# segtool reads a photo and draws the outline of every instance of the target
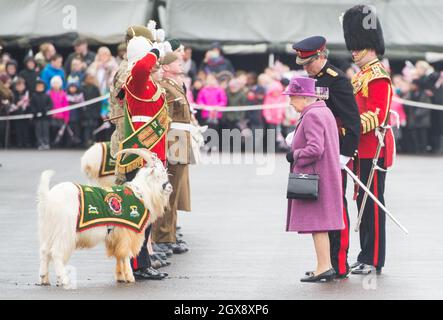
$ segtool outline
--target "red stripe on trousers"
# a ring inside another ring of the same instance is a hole
[[[345,274],[346,272],[346,248],[348,247],[349,243],[348,230],[349,226],[347,222],[348,222],[346,216],[346,210],[343,201],[343,220],[345,225],[344,229],[340,231],[340,247],[338,255],[338,262],[339,274]],[[342,179],[346,178],[346,172],[345,174],[343,170],[342,173]],[[342,194],[343,198],[345,195],[345,191],[342,186],[343,193]]]
[[[138,268],[138,264],[137,257],[134,257],[132,260],[133,270],[137,270]]]
[[[379,242],[379,210],[378,206],[374,201],[374,226],[375,230],[374,249],[374,264],[372,265],[377,266],[378,264]],[[374,191],[374,195],[377,199],[378,197],[378,175],[377,171],[375,171],[374,178]]]

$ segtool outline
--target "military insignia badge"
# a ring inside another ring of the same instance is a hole
[[[88,206],[88,214],[99,214],[97,207],[93,206],[90,203]]]
[[[122,199],[118,194],[114,193],[110,193],[108,194],[107,194],[104,200],[115,215],[121,215],[122,211]]]
[[[130,214],[131,217],[139,217],[140,215],[138,211],[138,207],[134,205],[130,206],[131,211]]]

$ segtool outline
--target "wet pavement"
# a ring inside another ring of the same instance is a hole
[[[400,299],[443,299],[443,277],[439,276],[443,266],[443,157],[400,156],[394,168],[388,173],[385,197],[388,208],[409,229],[410,235],[406,237],[388,218],[387,225],[387,254],[386,265],[381,276],[352,276],[348,279],[325,284],[304,284],[299,281],[306,270],[311,270],[316,263],[312,237],[285,232],[286,206],[285,194],[288,165],[282,154],[275,157],[275,169],[264,175],[259,170],[262,164],[230,163],[228,154],[224,154],[220,164],[203,164],[191,167],[192,213],[179,213],[179,224],[190,247],[190,252],[170,258],[172,265],[162,269],[170,275],[164,281],[148,281],[131,284],[117,284],[114,280],[114,260],[105,256],[104,244],[90,250],[76,251],[69,262],[72,277],[76,279],[77,288],[69,290],[61,288],[36,286],[39,265],[37,228],[36,189],[40,173],[48,168],[56,170],[52,185],[62,181],[87,182],[80,172],[80,159],[82,151],[0,151],[0,286],[0,298],[5,299]],[[351,231],[350,263],[354,262],[358,252],[358,234]],[[357,213],[355,203],[350,202],[351,225],[354,226]],[[51,267],[51,281],[56,281]],[[352,192],[350,182],[348,192]]]

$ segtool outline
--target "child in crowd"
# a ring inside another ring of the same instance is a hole
[[[81,142],[81,122],[80,124],[81,118],[81,109],[74,109],[70,111],[68,128],[72,129],[72,138],[68,144],[68,147],[76,147],[80,146]],[[68,84],[67,89],[67,99],[70,106],[73,105],[78,104],[85,101],[83,93],[81,91],[77,82],[73,82]]]
[[[63,79],[59,76],[54,76],[50,82],[51,87],[48,93],[53,103],[53,110],[61,109],[68,106],[68,102],[67,97],[65,92],[62,88],[63,84]],[[52,115],[52,123],[51,125],[53,133],[52,136],[56,136],[55,137],[54,145],[59,145],[63,139],[67,126],[69,122],[70,111],[64,111],[63,112],[59,112]]]
[[[10,114],[13,115],[21,115],[29,113],[30,98],[29,93],[26,87],[25,79],[18,77],[17,78],[13,85],[13,89],[14,99],[11,105]],[[23,148],[23,147],[27,148],[30,147],[30,137],[29,133],[30,127],[30,123],[29,119],[21,119],[12,121],[12,128],[15,135],[15,143],[16,147]]]
[[[36,82],[35,92],[32,94],[30,102],[30,110],[34,115],[33,121],[38,150],[46,150],[50,149],[50,134],[49,130],[50,126],[50,122],[48,117],[47,112],[52,109],[53,103],[50,97],[46,93],[46,87],[45,82],[38,78]],[[41,113],[40,117],[36,116]]]

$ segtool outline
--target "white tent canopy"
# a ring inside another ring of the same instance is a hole
[[[180,39],[191,44],[204,45],[216,40],[225,44],[242,45],[241,47],[229,47],[232,52],[239,53],[243,52],[284,51],[288,48],[287,44],[311,35],[322,35],[326,37],[330,48],[344,50],[344,42],[339,17],[347,8],[362,2],[361,0],[166,0],[166,10],[160,10],[159,15],[168,37]],[[116,43],[122,41],[127,26],[134,24],[145,24],[152,17],[155,8],[152,0],[0,0],[0,38],[31,39],[41,37],[59,36],[71,33],[78,34],[103,43]],[[365,2],[374,6],[381,19],[388,53],[397,51],[407,55],[411,52],[443,51],[443,0],[373,0]]]
[[[153,2],[149,0],[13,0],[0,0],[0,37],[19,38],[33,38],[55,36],[75,32],[85,37],[105,43],[116,43],[123,40],[126,28],[130,25],[139,24],[145,25],[152,14]]]
[[[309,1],[301,0],[168,0],[167,4],[165,28],[170,37],[184,40],[206,42],[217,40],[225,42],[240,43],[258,43],[281,44],[295,41],[311,35],[324,35],[328,40],[328,44],[333,47],[344,48],[344,42],[342,30],[339,18],[346,9],[364,1],[358,0],[315,0]],[[443,1],[435,0],[374,0],[364,2],[375,7],[383,26],[386,45],[387,49],[410,49],[422,51],[433,49],[443,49],[443,23]]]

